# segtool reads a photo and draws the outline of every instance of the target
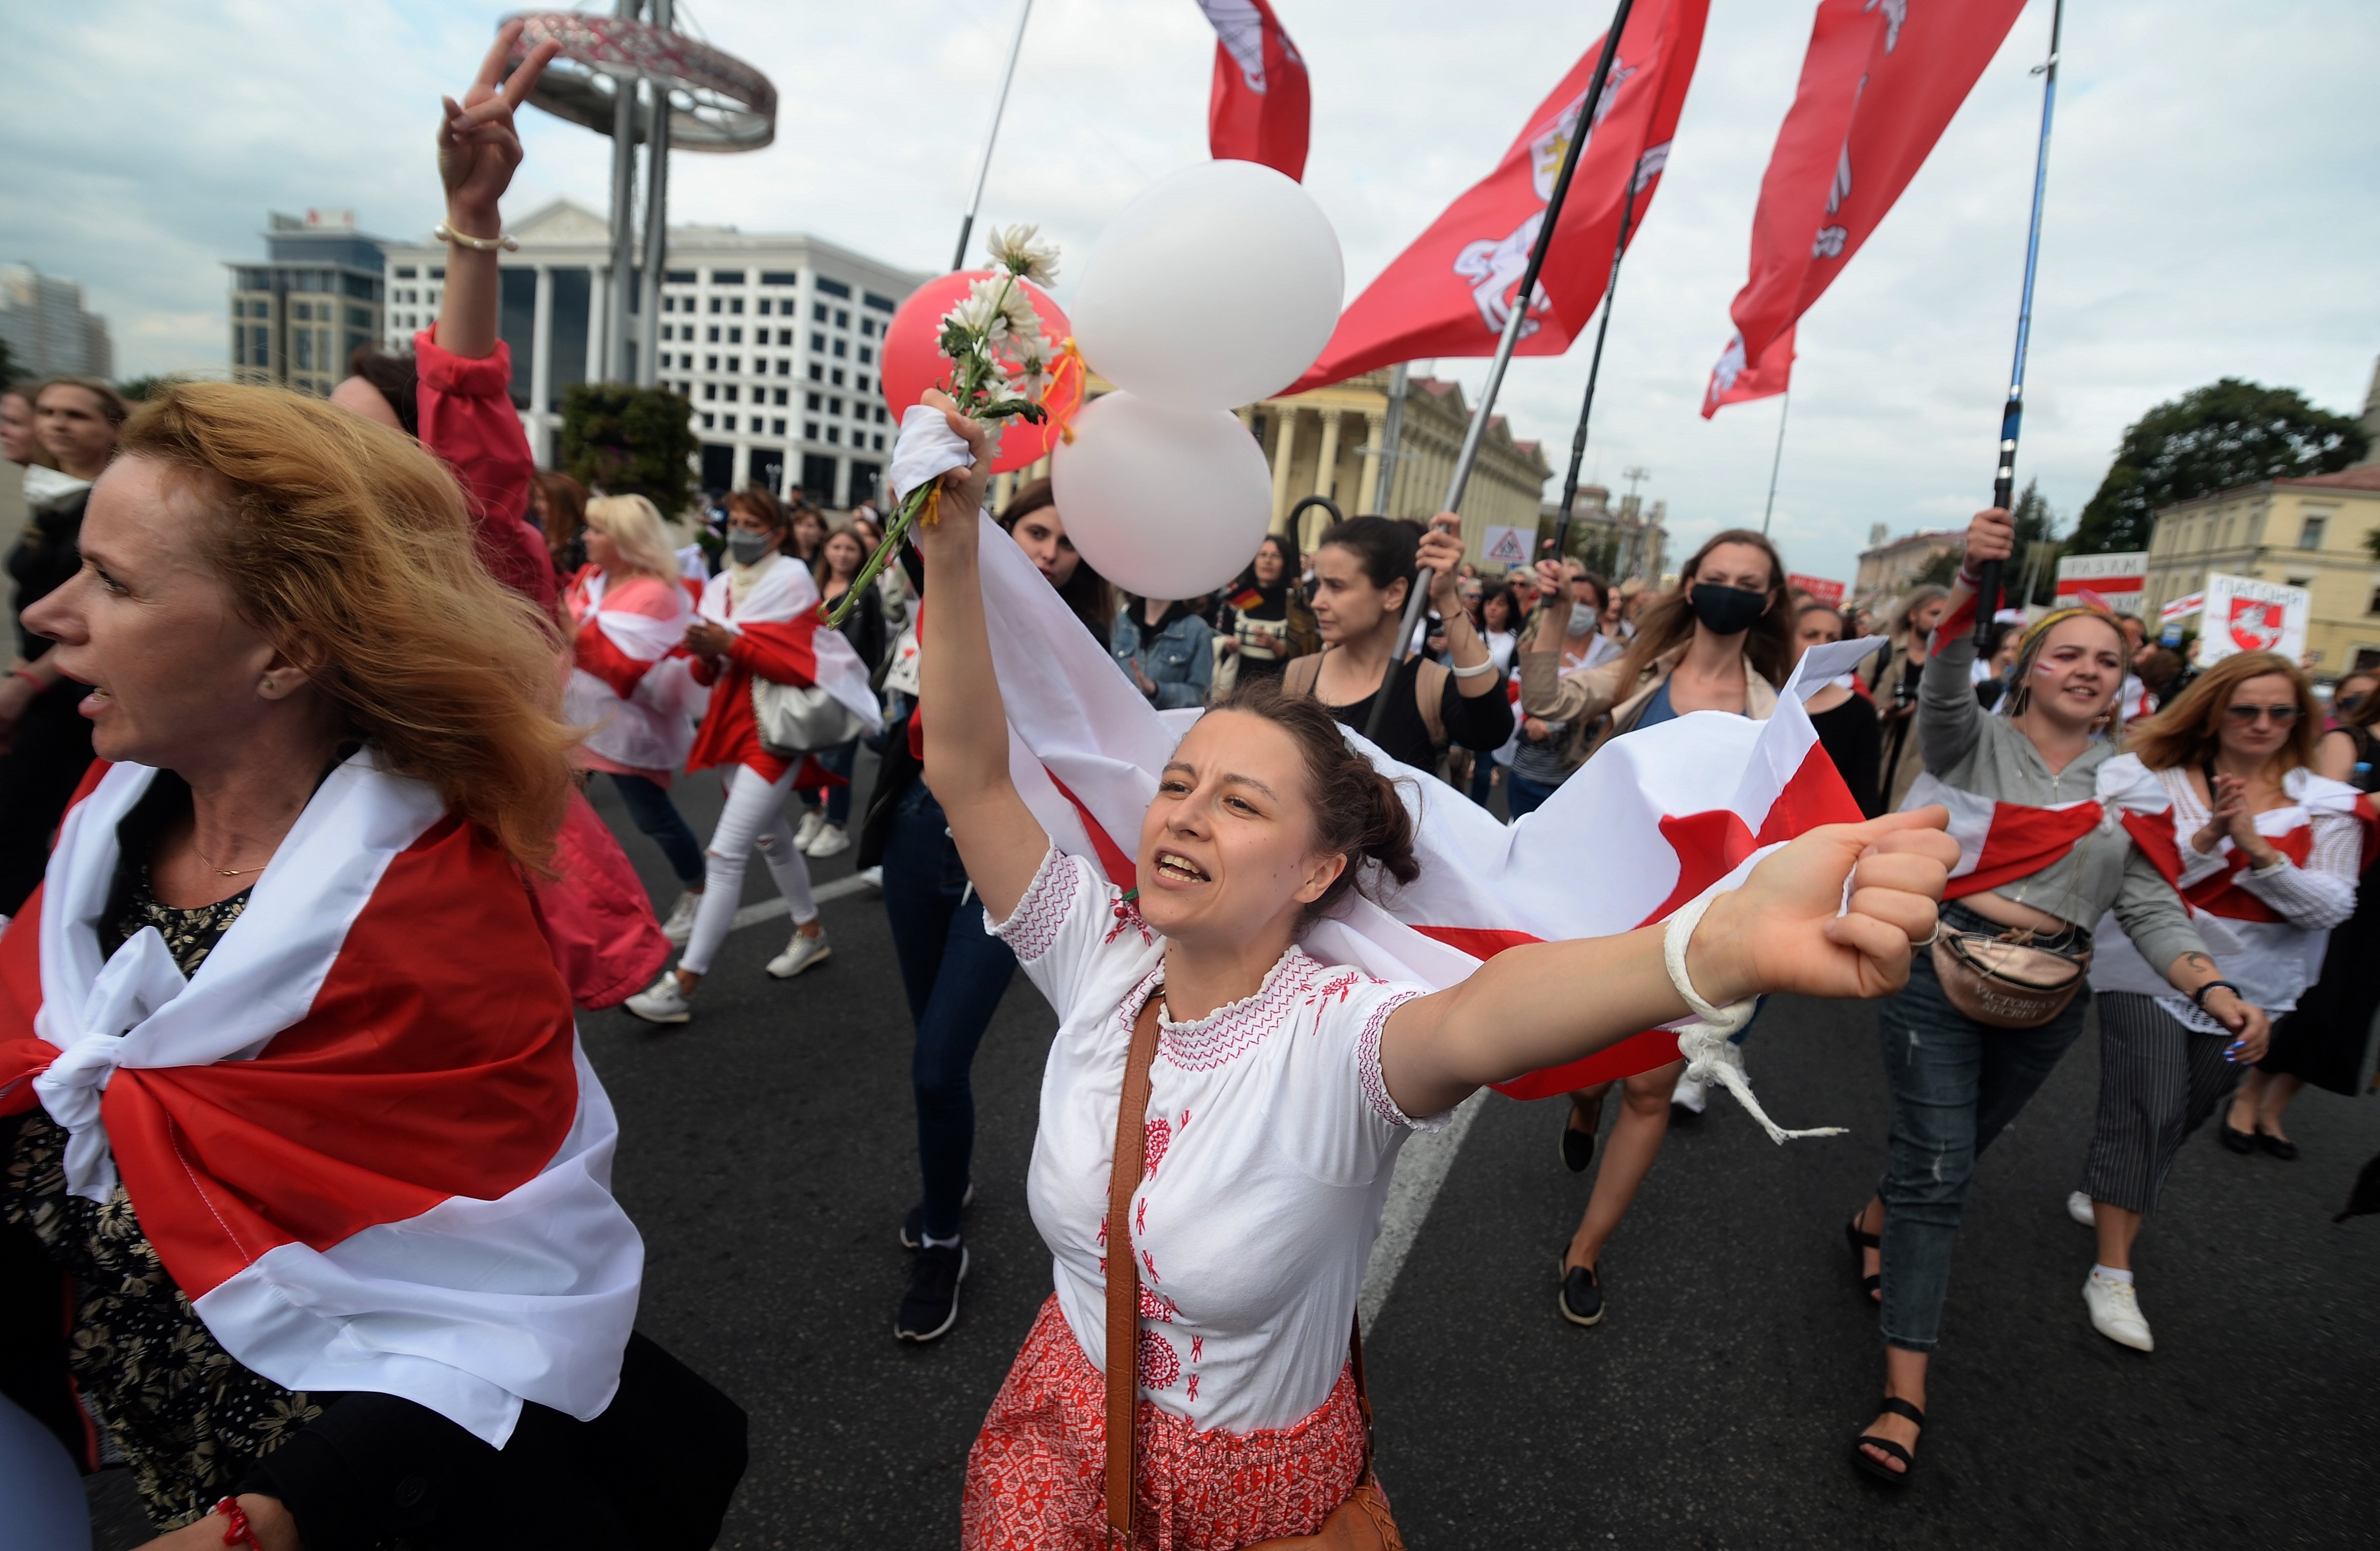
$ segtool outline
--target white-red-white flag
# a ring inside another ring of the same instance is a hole
[[[1377,976],[1444,987],[1463,979],[1496,951],[1525,942],[1614,934],[1663,919],[1773,846],[1819,823],[1857,822],[1861,815],[1802,708],[1802,685],[1813,690],[1875,648],[1874,640],[1814,648],[1769,721],[1699,712],[1609,743],[1539,810],[1509,827],[1436,778],[1402,766],[1350,734],[1402,789],[1415,818],[1421,877],[1376,903],[1362,898],[1309,930],[1305,946],[1324,962],[1349,963]],[[1011,731],[1012,777],[1058,848],[1099,863],[1111,879],[1133,887],[1133,851],[1163,765],[1196,712],[1155,712],[1014,544],[985,518],[981,565],[989,633]],[[1678,1058],[1675,1035],[1654,1030],[1589,1059],[1502,1085],[1517,1097],[1541,1097],[1661,1065]]]

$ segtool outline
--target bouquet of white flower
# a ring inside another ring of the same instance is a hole
[[[999,422],[1014,418],[1038,425],[1050,418],[1042,400],[1054,382],[1055,358],[1065,347],[1049,342],[1023,281],[1044,286],[1055,281],[1058,248],[1038,239],[1037,225],[1020,224],[992,231],[988,244],[995,273],[972,283],[967,296],[942,317],[937,344],[953,368],[949,391],[962,415],[991,425],[996,448]],[[938,521],[939,479],[906,492],[887,528],[883,541],[826,618],[829,626],[839,626],[886,564],[896,556],[913,523]]]

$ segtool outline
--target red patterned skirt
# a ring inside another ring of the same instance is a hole
[[[1270,1537],[1311,1534],[1353,1491],[1363,1467],[1363,1425],[1351,1375],[1344,1371],[1322,1406],[1290,1427],[1245,1434],[1196,1430],[1143,1398],[1137,1405],[1135,1551],[1230,1551]],[[965,1551],[1096,1551],[1105,1536],[1105,1385],[1069,1330],[1054,1294],[1044,1304],[971,1450],[963,1503],[962,1545]]]

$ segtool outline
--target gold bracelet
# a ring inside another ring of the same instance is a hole
[[[443,222],[433,228],[432,237],[447,244],[480,252],[518,251],[520,246],[516,238],[506,233],[492,238],[480,238],[457,232]]]

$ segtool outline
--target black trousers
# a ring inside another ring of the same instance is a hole
[[[2081,1189],[2095,1200],[2144,1215],[2152,1211],[2180,1145],[2235,1086],[2240,1068],[2225,1058],[2232,1035],[2208,1035],[2187,1027],[2146,995],[2109,991],[2097,995],[2101,1042],[2101,1081],[2095,1130],[2085,1156]]]

